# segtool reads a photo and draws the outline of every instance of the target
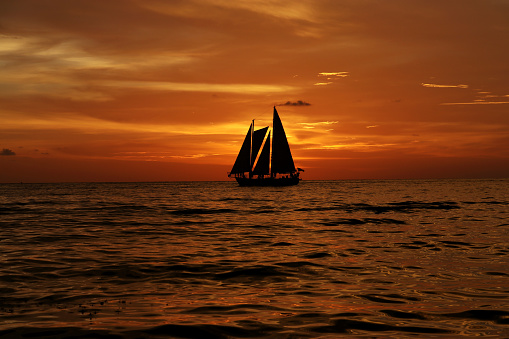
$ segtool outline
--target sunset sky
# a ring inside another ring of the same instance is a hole
[[[274,104],[282,118],[296,165],[304,169],[303,179],[482,178],[509,178],[509,0],[161,0],[0,0],[0,182],[226,180],[252,119],[258,127],[270,126]]]

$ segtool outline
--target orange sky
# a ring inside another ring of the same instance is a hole
[[[509,0],[313,0],[106,0],[18,0],[0,2],[0,182],[221,180],[225,180],[253,117],[258,128],[270,124],[272,106],[277,104],[297,167],[304,168],[303,179],[420,178],[509,178]],[[300,101],[310,105],[283,105]]]

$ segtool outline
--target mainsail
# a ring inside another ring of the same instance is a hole
[[[293,159],[287,139],[282,123],[278,114],[274,106],[273,121],[273,140],[272,153],[271,172],[274,174],[292,173],[296,171]]]

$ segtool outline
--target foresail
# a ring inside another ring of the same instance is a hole
[[[252,124],[248,131],[235,162],[230,173],[232,174],[236,174],[240,173],[249,172],[251,168],[250,154],[251,144],[251,134]]]
[[[256,159],[258,155],[264,139],[267,133],[268,127],[267,127],[260,129],[253,132],[253,136],[252,143],[253,145],[251,155],[251,165],[254,165]]]
[[[273,125],[273,133],[272,152],[271,173],[291,173],[296,171],[293,159],[284,129],[282,123],[278,114],[274,106]]]
[[[256,175],[265,175],[269,174],[270,152],[270,132],[269,132],[257,161],[253,170],[253,174]]]

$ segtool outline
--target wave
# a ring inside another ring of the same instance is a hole
[[[236,212],[236,210],[225,208],[218,209],[212,208],[204,209],[206,208],[182,208],[184,209],[179,209],[171,211],[168,213],[175,215],[197,215],[212,214],[216,214],[231,213]]]
[[[320,326],[310,328],[311,332],[326,333],[350,333],[355,330],[370,332],[406,332],[424,334],[439,334],[452,333],[452,331],[445,329],[431,327],[409,326],[403,326],[357,320],[339,319],[334,321],[332,325]]]
[[[296,209],[295,211],[305,212],[314,211],[331,211],[333,210],[351,212],[364,211],[371,212],[378,214],[392,212],[400,212],[407,213],[422,210],[446,210],[459,209],[461,208],[457,202],[451,201],[424,202],[418,201],[403,201],[401,202],[391,202],[391,203],[375,205],[363,203],[341,204],[330,206],[304,207]]]
[[[354,225],[377,224],[389,224],[402,225],[407,224],[406,221],[388,218],[364,218],[360,219],[350,218],[337,218],[332,221],[320,222],[318,223],[326,226],[349,225]]]
[[[371,321],[364,318],[368,314],[350,312],[330,314],[312,312],[295,314],[288,310],[256,305],[238,305],[226,307],[204,307],[191,310],[187,313],[207,314],[233,316],[238,312],[249,311],[256,312],[260,310],[289,312],[293,315],[282,318],[279,323],[265,323],[253,320],[230,325],[222,324],[197,323],[187,324],[172,323],[134,330],[110,330],[81,327],[19,327],[0,331],[0,337],[7,339],[31,337],[63,339],[80,337],[85,338],[91,337],[101,339],[108,339],[160,337],[199,338],[284,338],[299,337],[304,338],[319,337],[327,334],[338,335],[359,335],[363,333],[370,336],[385,335],[389,332],[395,336],[418,335],[449,335],[454,336],[464,334],[464,330],[448,323],[447,319],[459,319],[494,322],[503,325],[507,324],[508,311],[472,310],[456,313],[430,314],[383,309],[378,312],[387,316],[386,320]],[[432,323],[431,319],[440,319]]]
[[[361,331],[376,333],[390,331],[396,333],[436,334],[451,333],[455,332],[445,329],[430,327],[393,325],[359,320],[338,319],[331,321],[331,325],[311,326],[300,328],[294,328],[290,330],[280,325],[265,324],[253,321],[249,322],[243,326],[204,324],[185,325],[181,324],[167,324],[145,329],[124,332],[73,327],[42,328],[32,327],[21,327],[0,331],[0,336],[5,339],[24,338],[30,337],[59,339],[78,338],[116,339],[126,338],[173,337],[193,339],[209,338],[214,339],[239,338],[289,338],[297,336],[303,338],[307,338],[319,336],[325,333],[338,334],[346,334]]]
[[[389,294],[385,295],[381,294],[366,294],[362,295],[362,294],[357,296],[374,302],[381,303],[386,303],[403,304],[408,302],[409,301],[418,301],[421,299],[413,297],[408,297],[398,294]]]
[[[213,339],[218,338],[262,338],[270,334],[276,333],[281,331],[280,327],[261,324],[257,324],[257,326],[241,327],[237,326],[215,325],[203,324],[205,325],[184,325],[168,324],[141,331],[144,334],[163,336],[172,336],[186,338],[198,338],[196,339],[208,338]],[[132,332],[136,334],[140,332]]]
[[[215,275],[215,279],[220,280],[224,280],[239,279],[246,280],[270,278],[277,277],[289,277],[294,275],[284,271],[280,268],[273,266],[269,266],[265,265],[263,266],[244,268],[236,268],[230,271],[224,273],[220,273]]]
[[[211,314],[229,314],[250,313],[255,312],[261,310],[268,310],[275,311],[273,310],[282,311],[286,310],[278,307],[268,305],[252,304],[235,304],[237,305],[221,306],[209,306],[197,307],[183,312],[186,313]]]
[[[477,326],[478,331],[484,329],[493,336],[495,332],[486,324],[490,323],[503,326],[509,325],[509,312],[504,310],[482,309],[469,309],[459,312],[430,312],[385,308],[367,310],[363,312],[351,312],[327,313],[331,310],[312,311],[301,307],[282,307],[265,303],[199,306],[182,309],[173,316],[181,319],[186,316],[192,317],[186,323],[176,322],[152,326],[138,326],[138,329],[122,328],[98,329],[102,326],[93,326],[93,321],[99,318],[106,309],[118,317],[129,303],[125,299],[111,300],[104,299],[102,295],[93,295],[98,301],[75,304],[81,300],[73,299],[65,300],[74,304],[72,312],[82,319],[90,321],[90,325],[74,326],[33,327],[22,326],[1,330],[0,337],[7,339],[35,337],[40,338],[113,338],[179,337],[184,338],[273,338],[277,337],[290,338],[296,337],[303,338],[319,337],[325,334],[360,335],[364,333],[373,336],[384,335],[388,332],[395,336],[430,334],[466,335],[465,329],[481,322],[485,325],[481,328]],[[415,301],[414,299],[395,294],[389,295],[363,295],[374,297],[383,297],[384,301],[376,300],[380,304],[390,304],[396,307],[398,303],[387,303],[387,298]],[[31,316],[42,315],[47,311],[43,303],[64,301],[50,297],[40,298],[37,306],[42,309]],[[2,312],[14,313],[12,309],[0,308]],[[221,324],[217,319],[232,319]],[[60,313],[66,308],[60,304]],[[267,319],[267,314],[273,317]],[[262,321],[254,319],[266,319]]]

